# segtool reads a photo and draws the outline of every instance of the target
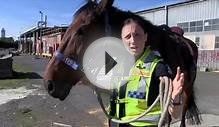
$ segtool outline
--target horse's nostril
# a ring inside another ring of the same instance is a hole
[[[50,92],[54,90],[54,85],[52,81],[50,79],[48,82],[48,91]]]

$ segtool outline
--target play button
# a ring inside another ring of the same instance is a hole
[[[106,51],[105,54],[105,67],[106,65],[105,70],[105,75],[107,75],[107,74],[117,63]]]
[[[103,89],[114,89],[126,83],[129,79],[129,77],[130,71],[133,66],[135,62],[134,56],[132,56],[124,46],[121,40],[121,39],[110,37],[105,37],[97,40],[92,43],[91,44],[87,49],[83,57],[83,68],[86,76],[90,81],[92,83],[98,87],[99,87]]]

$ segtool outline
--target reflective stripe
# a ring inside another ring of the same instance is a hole
[[[139,92],[146,93],[147,92],[146,89],[146,79],[143,77],[141,77],[138,89],[137,91]]]
[[[55,57],[60,61],[62,61],[70,67],[75,70],[78,70],[79,68],[79,64],[77,64],[76,60],[66,57],[61,53],[58,51],[55,52]]]
[[[146,70],[149,70],[151,66],[152,63],[150,62],[146,63],[144,63],[143,66]]]
[[[136,121],[137,123],[137,121],[140,122],[140,121],[144,122],[157,123],[159,122],[160,116],[161,115],[146,115],[142,117]]]
[[[125,99],[117,99],[116,98],[115,103],[119,104],[117,103],[128,103],[128,99],[123,98]]]
[[[132,71],[131,75],[145,77],[149,77],[150,76],[150,72],[142,69],[136,68],[135,67]]]
[[[76,61],[73,60],[69,58],[65,58],[64,63],[65,63],[69,66],[75,70],[77,70],[79,66],[76,62]]]
[[[121,77],[120,80],[128,81],[130,78],[129,76],[123,76],[125,77]],[[117,83],[118,83],[118,82],[117,81]]]

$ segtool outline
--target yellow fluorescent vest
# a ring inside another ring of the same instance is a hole
[[[139,115],[143,113],[148,107],[147,106],[149,89],[151,82],[152,74],[158,62],[161,61],[159,53],[155,51],[153,51],[148,47],[141,58],[136,61],[135,65],[132,69],[131,71],[131,75],[127,84],[125,94],[125,98],[118,98],[117,96],[116,113],[116,117],[118,117],[120,112],[119,109],[120,103],[125,103],[125,116],[120,119],[124,120],[127,120],[135,118]],[[150,113],[145,116],[139,120],[135,122],[130,123],[131,125],[136,126],[145,126],[156,125],[158,124],[161,112],[160,106],[161,105],[157,104]],[[118,92],[120,92],[119,89],[118,87]]]

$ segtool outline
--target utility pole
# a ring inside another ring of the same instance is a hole
[[[165,24],[168,25],[169,25],[168,22],[168,13],[169,9],[168,11],[168,5],[166,3],[165,8]]]
[[[41,11],[39,11],[40,15],[40,19],[41,17],[40,21],[37,22],[37,28],[39,28],[39,32],[40,42],[40,48],[39,46],[40,52],[39,51],[40,54],[43,53],[43,45],[42,36],[42,32],[43,28],[42,30],[43,27],[47,27],[47,15],[45,15],[45,21],[44,18],[44,13]]]
[[[42,36],[42,32],[43,18],[43,13],[44,12],[40,11],[39,12],[41,16],[40,27],[39,25],[40,29],[40,53],[42,56],[43,51],[43,47]]]
[[[43,13],[44,12],[40,11],[39,12],[41,16],[41,23],[43,20]]]

